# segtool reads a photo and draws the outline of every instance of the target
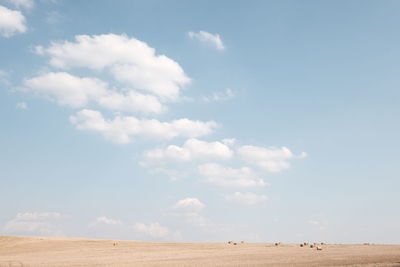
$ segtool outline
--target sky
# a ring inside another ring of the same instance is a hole
[[[400,118],[400,33],[400,1],[289,1],[132,1],[0,0],[0,234],[124,239],[152,241],[201,242],[224,242],[230,240],[255,242],[400,243],[400,176],[399,152]]]

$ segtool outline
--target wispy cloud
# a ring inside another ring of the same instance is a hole
[[[6,223],[3,229],[5,233],[22,234],[36,234],[54,236],[62,236],[64,235],[60,226],[60,220],[64,216],[60,213],[56,212],[27,212],[25,213],[18,213],[15,218],[11,220]]]
[[[213,46],[218,50],[223,50],[226,48],[225,47],[221,38],[219,34],[214,34],[204,31],[194,32],[190,31],[189,33],[188,31],[188,36],[193,39],[199,40],[200,42],[208,44]]]
[[[116,226],[120,226],[124,223],[122,221],[109,218],[105,216],[101,216],[97,218],[96,219],[96,220],[89,224],[89,228],[91,228],[95,227],[99,225],[109,225]]]
[[[34,0],[8,0],[6,1],[12,4],[18,9],[24,8],[27,9],[32,9],[34,5]]]
[[[19,102],[16,104],[16,108],[19,109],[27,109],[28,107],[26,103],[24,102]]]
[[[225,101],[234,98],[236,94],[234,91],[228,88],[224,91],[220,91],[211,93],[210,95],[204,96],[201,98],[203,102],[210,102]]]
[[[263,201],[267,200],[267,196],[263,195],[261,195],[249,192],[245,193],[239,192],[235,192],[235,193],[227,195],[225,195],[225,198],[227,201],[241,204],[246,205],[253,205]]]
[[[138,223],[134,224],[133,229],[134,230],[137,232],[145,234],[155,238],[162,238],[167,236],[170,234],[170,230],[166,227],[161,225],[157,222],[153,223],[149,223],[149,224],[142,223]]]

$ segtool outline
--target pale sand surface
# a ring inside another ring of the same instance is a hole
[[[323,250],[319,251],[308,247],[301,247],[297,244],[282,244],[277,247],[272,244],[250,243],[239,243],[235,246],[225,243],[177,243],[155,242],[119,241],[117,245],[113,245],[114,240],[106,240],[67,238],[15,237],[0,237],[0,266],[400,266],[400,245],[323,245]]]

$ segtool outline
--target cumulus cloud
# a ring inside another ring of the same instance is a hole
[[[208,32],[204,31],[201,31],[197,32],[188,32],[188,36],[193,39],[195,39],[203,43],[205,43],[213,46],[218,50],[224,50],[225,48],[221,38],[219,34],[212,34]]]
[[[206,163],[198,166],[198,170],[201,175],[206,178],[206,182],[223,187],[260,187],[265,186],[268,184],[256,175],[251,169],[247,167],[237,168],[232,168],[223,166],[219,164],[213,163]]]
[[[110,90],[107,83],[95,78],[85,77],[78,77],[65,72],[50,72],[45,74],[25,80],[24,84],[25,88],[23,90],[44,96],[51,100],[56,102],[61,105],[76,108],[87,106],[91,102],[95,102],[100,106],[111,110],[146,113],[161,113],[166,109],[155,96],[147,94],[142,94],[135,91],[126,89],[124,94],[114,90]]]
[[[70,117],[70,121],[79,130],[84,130],[95,131],[103,134],[105,138],[116,143],[126,144],[131,142],[132,137],[140,137],[150,139],[169,139],[180,136],[187,137],[195,137],[210,134],[217,127],[216,123],[212,121],[206,122],[189,120],[185,118],[176,120],[169,122],[163,122],[153,119],[148,120],[144,119],[139,119],[132,116],[122,116],[118,115],[112,120],[106,120],[99,111],[85,109]]]
[[[12,36],[16,34],[17,33],[22,33],[26,32],[27,28],[25,20],[25,18],[20,11],[12,10],[7,8],[3,6],[0,6],[0,35],[7,38]]]
[[[121,226],[123,224],[122,221],[118,220],[116,220],[109,218],[105,216],[101,216],[97,218],[96,219],[96,220],[88,225],[90,226],[88,227],[92,228],[98,225],[104,225]]]
[[[34,4],[34,0],[6,0],[10,3],[13,4],[16,8],[20,9],[21,8],[29,9],[33,8]]]
[[[46,96],[55,101],[59,104],[76,108],[86,106],[91,99],[97,98],[102,95],[106,94],[107,88],[107,84],[99,79],[93,78],[82,78],[74,76],[65,72],[52,72],[26,80],[24,85],[31,91]]]
[[[47,48],[39,46],[36,49],[38,54],[50,56],[50,64],[56,68],[67,69],[74,67],[83,67],[96,70],[101,70],[105,69],[111,73],[117,81],[126,83],[136,89],[144,90],[152,93],[164,100],[175,100],[179,99],[181,88],[190,82],[190,78],[185,73],[178,63],[164,55],[157,55],[154,48],[150,47],[146,43],[134,38],[130,38],[125,35],[106,34],[102,35],[81,35],[75,36],[75,41],[54,42]]]
[[[146,224],[142,223],[136,223],[133,227],[133,229],[137,232],[139,232],[150,236],[156,238],[160,238],[168,236],[170,234],[170,230],[166,227],[162,226],[157,222],[155,223]]]
[[[203,228],[207,228],[212,226],[212,222],[201,214],[206,205],[198,199],[193,197],[190,198],[187,198],[177,201],[171,208],[167,215],[179,218],[179,221],[181,221],[188,225]]]
[[[232,194],[230,194],[225,196],[225,199],[230,202],[233,202],[245,205],[253,205],[266,200],[267,198],[267,196],[248,192],[249,193],[236,192]]]
[[[205,206],[199,199],[195,198],[187,198],[180,200],[173,206],[173,210],[181,212],[199,212],[205,208]]]
[[[226,144],[219,142],[209,142],[203,141],[193,138],[191,138],[184,143],[183,146],[170,145],[164,148],[159,148],[148,151],[144,153],[144,160],[140,163],[144,166],[152,165],[157,164],[163,164],[169,162],[187,162],[195,160],[204,159],[208,160],[211,159],[228,159],[233,156],[233,152]]]
[[[230,89],[226,89],[225,91],[215,92],[207,96],[203,96],[202,99],[205,102],[211,102],[224,101],[228,100],[232,98],[236,95],[234,91]]]
[[[26,103],[24,102],[19,102],[16,104],[16,108],[19,109],[27,109],[28,107]]]
[[[258,177],[263,171],[274,172],[278,172],[290,167],[289,161],[295,159],[303,158],[307,156],[304,151],[299,155],[294,155],[287,147],[277,148],[267,148],[247,145],[235,147],[236,139],[230,138],[212,142],[202,141],[192,137],[181,146],[171,145],[161,148],[157,148],[143,152],[142,160],[138,162],[142,166],[151,169],[151,173],[162,173],[174,180],[179,178],[199,175],[206,178],[205,181],[211,184],[227,187],[254,187],[267,185],[265,181]],[[253,165],[260,168],[248,167],[248,165]],[[237,169],[238,164],[244,166]],[[193,167],[197,164],[197,168]]]
[[[269,172],[277,172],[281,171],[290,167],[289,160],[295,157],[295,156],[289,149],[285,147],[277,148],[267,148],[255,146],[246,145],[239,148],[237,152],[239,156],[245,161],[249,163],[254,164]],[[302,153],[301,155],[306,155]]]
[[[55,212],[28,212],[26,213],[18,213],[15,218],[7,222],[4,227],[4,231],[7,233],[20,234],[35,234],[55,236],[59,236],[63,235],[60,229],[59,221],[62,217],[62,214]]]
[[[161,113],[167,109],[155,96],[149,94],[145,94],[139,93],[133,90],[124,90],[127,92],[124,94],[112,91],[108,91],[105,95],[103,95],[96,100],[99,105],[105,108],[112,110],[128,111],[132,112],[151,113],[157,114]]]

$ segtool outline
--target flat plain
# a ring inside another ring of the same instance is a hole
[[[322,245],[322,250],[317,250],[308,246],[302,247],[298,244],[279,244],[279,245],[263,243],[242,243],[238,241],[236,245],[225,243],[184,243],[162,242],[122,241],[97,239],[65,238],[0,236],[0,266],[119,266],[392,266],[400,266],[400,245],[383,245],[369,244],[349,245],[327,244]]]

